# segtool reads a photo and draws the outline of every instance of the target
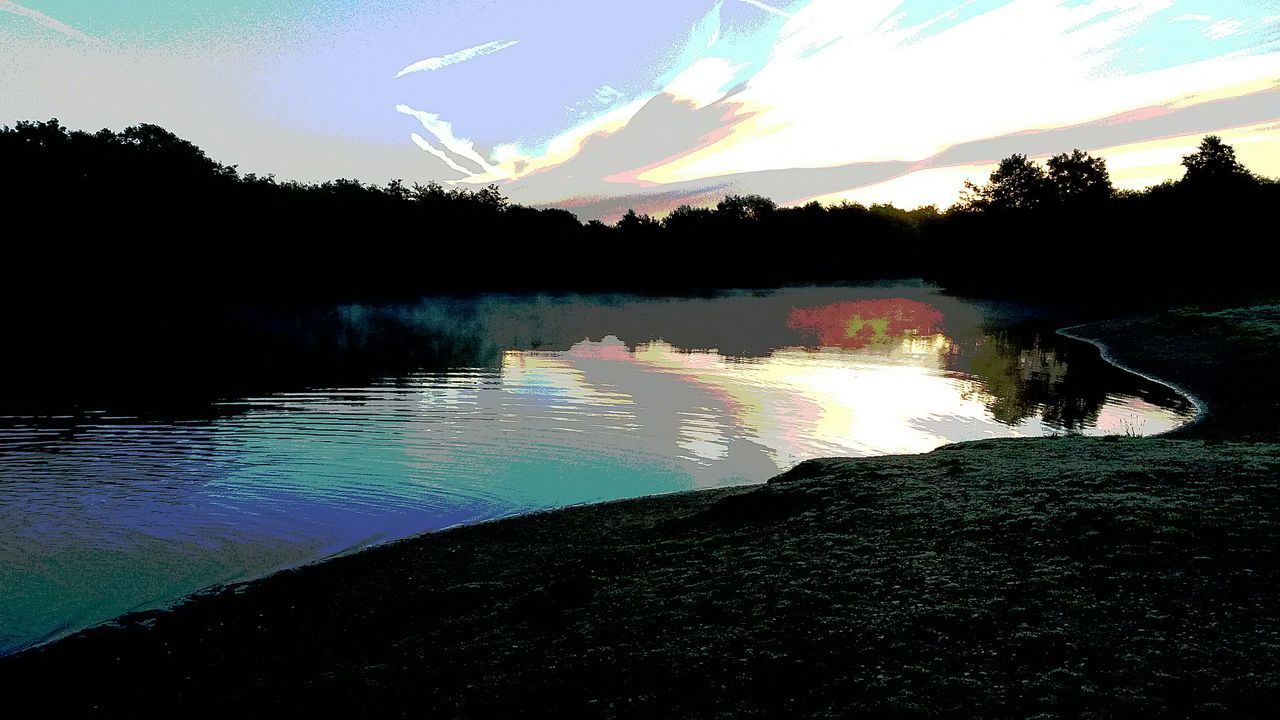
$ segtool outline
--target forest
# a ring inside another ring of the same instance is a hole
[[[616,223],[582,222],[567,210],[514,205],[494,186],[474,189],[392,182],[379,186],[346,179],[306,184],[246,173],[213,160],[196,146],[153,124],[91,133],[67,130],[56,119],[0,128],[0,200],[11,220],[5,244],[4,286],[14,295],[51,301],[107,297],[198,304],[406,299],[425,295],[485,292],[583,292],[696,293],[725,289],[921,278],[962,294],[1078,302],[1109,302],[1140,297],[1162,302],[1247,291],[1267,278],[1268,232],[1280,203],[1280,182],[1254,175],[1219,137],[1209,136],[1183,161],[1185,176],[1138,192],[1115,189],[1103,160],[1076,149],[1039,163],[1019,154],[1003,159],[984,185],[968,184],[959,202],[947,209],[855,204],[780,206],[766,197],[729,195],[714,208],[682,206],[661,219],[630,211]]]

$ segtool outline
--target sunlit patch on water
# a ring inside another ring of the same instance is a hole
[[[990,330],[974,307],[918,288],[909,291],[840,289],[689,300],[485,300],[464,317],[479,346],[499,345],[494,364],[413,373],[356,387],[320,389],[229,401],[213,419],[150,421],[99,415],[57,419],[0,419],[0,651],[8,651],[133,610],[164,604],[205,586],[251,577],[372,543],[429,530],[575,503],[762,481],[806,458],[929,451],[949,441],[1067,432],[1154,435],[1187,421],[1190,405],[1166,389],[1101,364],[1093,350],[1041,335]],[[398,315],[446,323],[454,308],[431,308]]]

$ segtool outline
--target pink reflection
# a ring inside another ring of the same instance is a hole
[[[566,357],[577,359],[587,359],[625,361],[632,360],[632,354],[624,342],[613,335],[608,335],[598,342],[585,339],[575,344],[565,353]]]
[[[933,306],[923,302],[901,298],[880,299],[842,302],[811,308],[792,308],[788,318],[788,328],[810,332],[816,335],[820,346],[859,349],[875,343],[909,336],[927,336],[939,333],[944,315]]]

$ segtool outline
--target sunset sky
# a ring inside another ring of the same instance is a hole
[[[729,192],[757,192],[789,204],[813,199],[948,205],[956,199],[964,179],[984,179],[995,160],[1017,151],[1038,157],[1077,147],[1105,155],[1119,187],[1140,187],[1179,175],[1178,159],[1210,131],[1224,136],[1253,170],[1280,177],[1280,4],[1272,0],[971,0],[963,3],[928,0],[649,0],[642,2],[559,0],[207,0],[189,4],[160,0],[0,0],[0,124],[54,117],[77,130],[155,122],[194,142],[220,162],[285,179],[495,183],[520,203],[568,207],[584,218],[615,218],[628,207],[660,214],[682,203],[707,204]]]

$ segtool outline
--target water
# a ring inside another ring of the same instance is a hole
[[[345,364],[377,369],[379,358],[398,371],[354,384],[222,400],[212,411],[154,420],[92,412],[74,417],[7,417],[0,421],[0,652],[8,652],[133,611],[160,606],[207,586],[239,580],[414,533],[569,504],[763,481],[807,458],[927,451],[953,441],[1069,432],[1155,434],[1187,422],[1192,406],[1166,388],[1103,364],[1094,349],[1029,326],[1017,310],[980,307],[915,286],[853,289],[807,289],[695,299],[580,298],[435,301],[392,307],[336,308]],[[407,348],[420,369],[406,369],[403,355]],[[333,332],[330,325],[296,332]]]

